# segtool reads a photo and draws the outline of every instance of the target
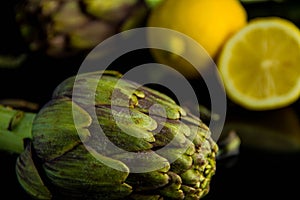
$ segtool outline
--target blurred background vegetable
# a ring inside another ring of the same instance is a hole
[[[32,0],[27,0],[20,3],[16,10],[16,17],[22,35],[28,44],[30,50],[35,51],[42,51],[51,56],[58,57],[77,54],[76,53],[88,52],[105,39],[113,35],[122,31],[141,26],[146,18],[150,9],[156,5],[159,1],[129,0],[112,0],[108,1],[98,0],[76,0],[72,1],[64,0],[44,0],[40,1]],[[150,4],[148,7],[148,1]]]

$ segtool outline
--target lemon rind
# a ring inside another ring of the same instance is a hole
[[[234,35],[229,39],[223,48],[222,52],[221,52],[218,64],[219,69],[222,75],[222,77],[226,90],[227,94],[230,99],[246,108],[253,110],[266,110],[280,108],[288,105],[296,101],[300,96],[300,77],[295,86],[290,92],[282,96],[271,97],[263,100],[254,98],[250,98],[249,96],[245,95],[238,90],[236,88],[231,80],[228,70],[227,66],[231,59],[232,51],[231,51],[236,43],[243,40],[243,36],[247,34],[251,30],[259,28],[264,28],[276,27],[281,29],[285,31],[294,38],[297,42],[300,50],[300,31],[296,25],[289,21],[285,19],[277,17],[265,17],[263,18],[257,18],[250,21],[249,24]]]

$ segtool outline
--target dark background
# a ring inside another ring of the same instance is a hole
[[[276,153],[268,152],[241,145],[239,155],[231,159],[217,161],[217,171],[212,180],[210,193],[204,199],[208,200],[227,199],[299,199],[300,162],[300,152],[286,153]],[[21,99],[43,105],[51,98],[52,92],[59,83],[69,76],[76,74],[83,57],[77,56],[77,57],[62,59],[54,59],[38,53],[31,53],[20,68],[12,69],[6,69],[0,68],[0,99],[11,98]],[[0,2],[0,22],[1,26],[0,37],[0,55],[12,55],[16,56],[24,52],[28,52],[26,46],[21,38],[14,20],[14,7],[18,0],[8,0]],[[17,155],[0,152],[0,199],[29,199],[18,183],[15,173],[15,162]],[[249,18],[253,18],[257,16],[281,16],[291,20],[299,27],[300,21],[300,7],[296,1],[287,1],[281,4],[272,2],[251,4],[246,4],[245,7],[247,9]],[[134,56],[135,60],[130,58],[126,58],[132,62],[127,66],[139,64],[150,58],[141,56]],[[299,101],[291,106],[299,114]]]

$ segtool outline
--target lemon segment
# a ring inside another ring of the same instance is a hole
[[[248,25],[239,31],[226,42],[218,60],[218,66],[222,75],[228,97],[240,105],[253,110],[264,110],[280,108],[289,105],[298,99],[300,95],[300,30],[291,22],[285,19],[274,17],[264,17],[251,20]]]

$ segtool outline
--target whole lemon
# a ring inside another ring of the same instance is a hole
[[[241,3],[237,0],[164,0],[156,7],[151,12],[148,19],[147,26],[152,27],[162,27],[178,31],[190,37],[200,44],[212,59],[216,59],[217,55],[228,38],[247,24],[247,14],[245,9]],[[157,61],[174,67],[188,77],[193,77],[196,73],[195,69],[187,60],[183,59],[180,55],[187,51],[194,53],[192,49],[180,38],[169,37],[167,36],[163,38],[164,45],[168,45],[172,49],[172,53],[164,51],[156,50],[151,51],[154,57]],[[199,56],[199,59],[203,59],[203,56]]]

